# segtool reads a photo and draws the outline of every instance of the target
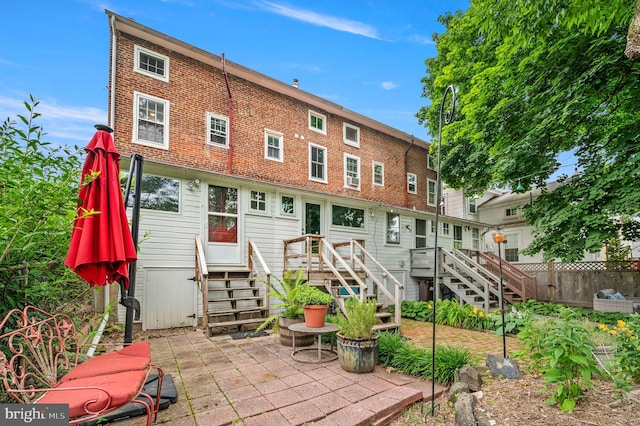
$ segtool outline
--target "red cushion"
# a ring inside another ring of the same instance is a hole
[[[147,376],[145,371],[131,371],[121,373],[97,376],[89,378],[82,378],[61,383],[55,386],[56,391],[48,391],[37,402],[41,404],[69,404],[69,417],[74,418],[89,414],[85,410],[85,403],[88,411],[99,412],[111,408],[119,407],[133,400],[139,393]],[[108,403],[108,396],[112,397]],[[95,389],[96,387],[104,390]]]
[[[144,370],[150,365],[150,350],[148,342],[140,342],[124,348],[118,351],[108,353],[92,358],[77,366],[59,380],[61,383],[82,378],[89,378],[98,375],[103,375],[112,374],[130,371]]]

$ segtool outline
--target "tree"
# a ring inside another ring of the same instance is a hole
[[[0,127],[0,313],[32,303],[43,308],[52,307],[59,311],[60,301],[73,299],[88,288],[63,263],[68,248],[75,211],[81,167],[78,148],[56,147],[42,140],[44,134],[43,129],[35,123],[40,115],[35,110],[39,102],[32,97],[25,104],[28,115],[18,115],[18,123],[7,118]]]
[[[568,261],[582,258],[585,250],[594,252],[619,232],[628,240],[640,236],[637,218],[640,214],[640,191],[636,190],[638,174],[639,113],[636,104],[640,91],[640,65],[624,57],[625,36],[633,11],[632,0],[529,0],[473,0],[469,10],[440,17],[446,33],[434,35],[439,56],[426,60],[427,74],[423,81],[423,95],[433,102],[416,114],[435,136],[438,131],[439,107],[445,88],[453,84],[457,89],[456,121],[443,128],[442,153],[442,176],[449,186],[476,194],[490,187],[515,188],[518,182],[526,188],[536,185],[542,187],[560,165],[557,160],[559,152],[575,152],[579,173],[562,179],[562,185],[554,191],[544,193],[523,211],[535,228],[535,241],[526,251],[529,255],[542,251],[546,260],[561,258]],[[576,11],[587,11],[578,17]],[[597,23],[604,18],[607,25]]]

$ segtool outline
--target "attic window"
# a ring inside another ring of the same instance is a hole
[[[343,140],[345,144],[350,145],[356,147],[360,147],[360,130],[359,128],[345,122],[343,124]]]
[[[309,129],[326,135],[326,116],[313,111],[309,110]]]
[[[167,56],[161,55],[152,51],[136,45],[134,49],[135,61],[135,71],[140,73],[163,81],[168,82],[169,78],[169,59]]]
[[[517,207],[510,207],[505,210],[505,216],[508,217],[514,217],[518,215],[518,211]]]

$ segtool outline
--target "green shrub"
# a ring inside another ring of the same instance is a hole
[[[346,316],[339,311],[337,317],[337,322],[340,334],[347,338],[357,339],[362,338],[370,338],[373,333],[373,326],[380,322],[376,315],[376,301],[372,299],[362,301],[356,297],[352,297],[345,300],[345,306]]]
[[[418,321],[429,322],[433,322],[433,301],[426,302],[422,301],[408,301],[404,300],[406,301],[402,301],[401,308],[401,313],[402,317],[413,319]]]

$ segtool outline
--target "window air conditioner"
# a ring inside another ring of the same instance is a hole
[[[353,177],[349,176],[348,178],[347,176],[347,184],[351,186],[357,186],[361,183],[360,182],[358,177]]]

